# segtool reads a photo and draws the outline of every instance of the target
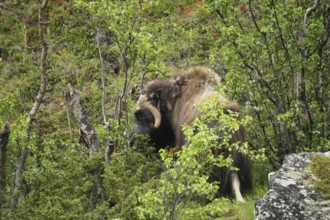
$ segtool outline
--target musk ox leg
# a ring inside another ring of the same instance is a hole
[[[237,172],[232,172],[230,175],[231,185],[232,193],[233,193],[235,197],[237,202],[245,202],[245,201],[241,193],[240,188],[240,180],[239,180]]]

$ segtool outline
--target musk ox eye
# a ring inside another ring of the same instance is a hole
[[[157,91],[150,94],[148,101],[150,101],[153,105],[159,109],[160,105],[161,90],[160,89],[158,90]]]

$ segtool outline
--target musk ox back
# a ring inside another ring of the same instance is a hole
[[[229,110],[239,112],[239,107],[237,103],[229,100],[224,96],[219,94],[214,87],[220,83],[220,81],[215,73],[205,68],[199,67],[195,67],[175,75],[170,80],[154,80],[147,83],[142,91],[137,104],[138,110],[134,112],[132,133],[145,134],[149,135],[158,150],[167,146],[174,147],[181,147],[187,144],[182,130],[182,125],[192,123],[196,118],[202,114],[196,105],[206,99],[217,95],[219,104],[225,105],[224,112]],[[237,201],[245,201],[240,193],[251,189],[251,178],[249,158],[234,150],[230,152],[225,149],[220,152],[214,152],[217,154],[225,154],[233,157],[233,165],[239,169],[239,171],[232,171],[227,168],[215,168],[210,178],[211,181],[220,181],[221,185],[219,193],[221,196],[233,194]],[[244,129],[242,127],[232,135],[231,142],[244,142]]]

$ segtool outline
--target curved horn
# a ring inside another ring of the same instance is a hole
[[[153,127],[154,128],[159,128],[161,121],[161,116],[160,112],[156,107],[152,105],[150,101],[146,102],[140,105],[140,109],[146,109],[151,112],[155,120]]]

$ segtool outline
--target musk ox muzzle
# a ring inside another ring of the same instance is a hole
[[[144,109],[139,109],[135,111],[133,117],[133,127],[130,134],[130,145],[133,146],[135,142],[136,138],[136,135],[134,134],[143,135],[150,135],[155,127],[155,118],[152,113],[151,111]]]

